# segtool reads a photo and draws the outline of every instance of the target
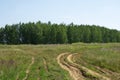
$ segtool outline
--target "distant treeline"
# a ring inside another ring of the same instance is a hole
[[[34,22],[24,23],[15,24],[11,25],[7,25],[3,28],[4,27],[0,28],[0,44],[57,44],[70,43],[79,42],[92,43],[96,42],[100,43],[115,42],[120,42],[120,31],[115,30],[102,27],[94,25],[75,25],[72,23],[68,25],[64,24],[51,24],[51,22],[45,23],[43,23],[39,21],[35,23]]]

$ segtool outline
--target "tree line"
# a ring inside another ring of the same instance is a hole
[[[61,23],[63,24],[51,24],[51,22],[45,23],[43,23],[39,21],[35,23],[34,22],[24,23],[15,24],[11,25],[6,25],[5,27],[1,27],[0,30],[0,44],[61,44],[70,43],[79,42],[92,43],[96,42],[101,43],[116,42],[120,42],[120,31],[115,30],[113,29],[109,29],[107,28],[94,25],[76,25],[72,23],[68,25]]]

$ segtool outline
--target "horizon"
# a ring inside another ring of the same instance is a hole
[[[55,23],[59,24],[61,23],[70,24],[72,21],[74,24],[81,25],[81,24],[88,25],[97,25],[102,26],[107,28],[112,29],[120,30],[120,25],[119,20],[120,22],[120,15],[119,17],[120,12],[120,8],[119,10],[120,4],[119,6],[120,1],[118,0],[103,0],[99,1],[91,0],[92,1],[87,0],[81,1],[83,0],[70,0],[72,1],[65,0],[67,1],[63,0],[59,1],[60,0],[50,0],[52,1],[46,0],[42,1],[38,0],[25,0],[27,1],[21,0],[22,1],[13,0],[9,1],[5,0],[1,0],[0,3],[0,8],[1,12],[0,19],[0,27],[4,27],[6,24],[10,25],[20,23],[18,22],[24,23],[31,22],[35,22],[39,21],[47,23],[49,21],[51,21],[51,23]]]

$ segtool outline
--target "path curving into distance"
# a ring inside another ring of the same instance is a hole
[[[63,54],[58,55],[57,60],[58,63],[61,67],[62,68],[67,71],[68,71],[70,75],[73,79],[74,80],[87,80],[85,79],[94,80],[111,80],[111,79],[96,72],[85,67],[81,65],[79,65],[75,63],[74,63],[72,59],[73,59],[74,54],[65,53],[61,53]]]

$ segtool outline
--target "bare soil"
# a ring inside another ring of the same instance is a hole
[[[89,80],[87,79],[92,80],[111,80],[111,79],[96,72],[87,68],[84,66],[79,65],[73,62],[73,58],[74,54],[64,53],[60,54],[57,58],[57,61],[58,63],[61,67],[62,68],[69,72],[70,76],[74,79],[72,80],[87,80],[85,79]]]

